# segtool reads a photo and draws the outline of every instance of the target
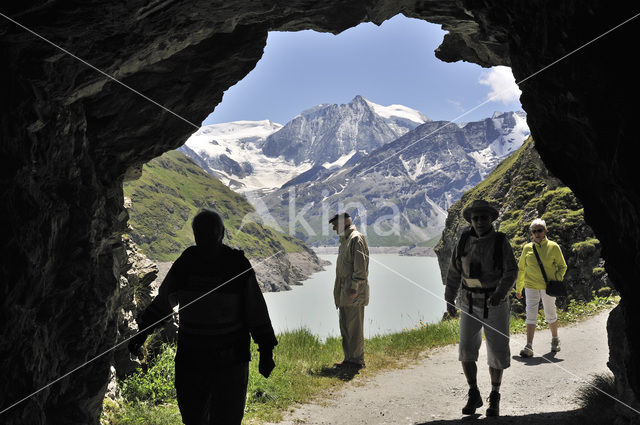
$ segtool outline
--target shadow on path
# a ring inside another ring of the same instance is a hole
[[[594,423],[587,420],[583,409],[576,409],[578,410],[555,412],[551,412],[518,416],[485,417],[478,414],[462,417],[460,419],[446,420],[437,420],[419,423],[415,425],[447,425],[458,424],[481,423],[509,424],[528,425],[532,424],[539,425],[576,425],[580,424],[584,425]]]
[[[565,360],[560,358],[555,358],[557,353],[553,352],[549,352],[541,356],[537,356],[525,358],[517,355],[512,356],[512,360],[517,361],[527,366],[534,366],[544,364],[557,363],[562,362]]]
[[[353,367],[324,367],[318,371],[309,370],[309,374],[312,376],[334,377],[346,382],[352,380],[359,372],[359,368]]]

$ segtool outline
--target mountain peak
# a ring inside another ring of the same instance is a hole
[[[375,113],[381,117],[388,120],[406,120],[420,125],[431,120],[421,112],[403,105],[395,104],[387,106],[383,106],[364,99]]]
[[[368,103],[368,100],[361,95],[357,95],[348,103]]]

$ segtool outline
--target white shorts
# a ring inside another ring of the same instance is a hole
[[[460,307],[460,329],[459,360],[463,362],[472,361],[477,361],[479,351],[482,341],[482,331],[484,330],[487,349],[487,361],[489,366],[495,369],[507,369],[510,365],[509,331],[510,313],[510,304],[504,300],[500,305],[494,307],[490,306],[487,319],[483,319],[483,307],[474,305],[472,316],[468,315],[468,306],[463,303]]]
[[[541,298],[542,300],[546,322],[550,324],[557,322],[557,315],[555,301],[555,297],[546,294],[546,290],[541,290],[525,288],[526,304],[526,318],[525,323],[529,325],[537,324],[537,317],[539,309],[539,304]]]

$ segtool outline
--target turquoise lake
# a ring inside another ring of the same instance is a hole
[[[422,257],[402,256],[395,254],[371,254],[369,268],[370,302],[365,309],[365,337],[391,333],[417,326],[420,322],[431,323],[439,321],[445,311],[444,288],[441,280],[437,257]],[[323,339],[330,336],[339,336],[338,314],[333,301],[333,290],[336,255],[318,255],[322,259],[332,262],[322,271],[314,274],[300,286],[294,286],[291,291],[268,293],[264,294],[274,328],[277,333],[302,328],[306,328]]]

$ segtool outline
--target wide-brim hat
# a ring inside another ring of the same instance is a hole
[[[329,223],[332,223],[337,220],[341,218],[344,220],[345,220],[351,216],[346,212],[342,212],[333,216],[329,221]]]
[[[479,199],[474,201],[463,210],[463,216],[467,222],[471,223],[471,216],[475,213],[485,213],[489,215],[492,222],[496,220],[499,214],[496,208],[491,205],[488,201]]]

